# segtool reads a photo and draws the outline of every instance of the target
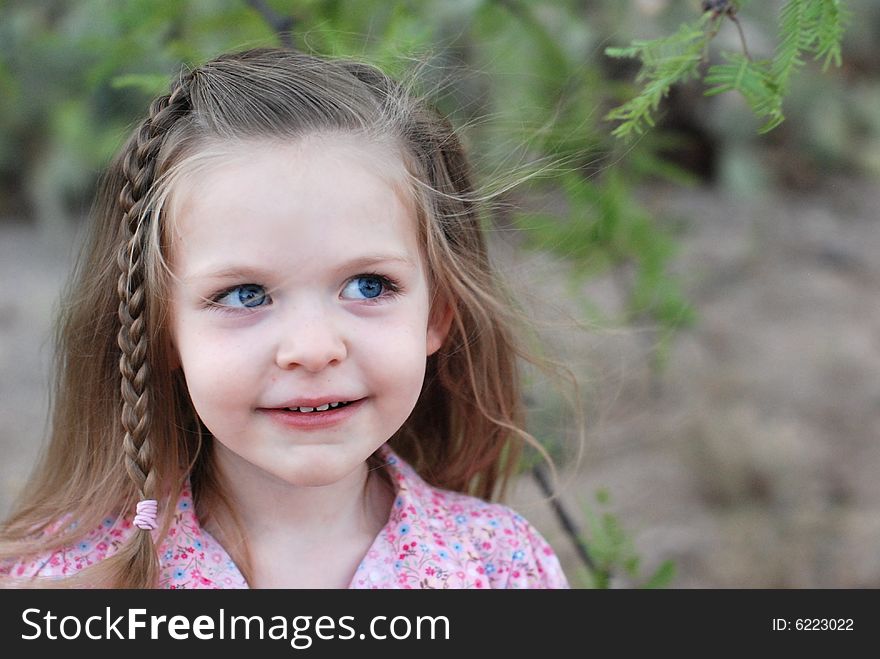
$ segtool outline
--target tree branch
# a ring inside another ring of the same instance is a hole
[[[555,496],[549,479],[542,465],[538,464],[532,467],[532,475],[541,489],[550,499],[551,506],[565,531],[573,543],[576,552],[582,563],[594,574],[599,572],[598,568],[589,551],[576,524],[559,499]]]

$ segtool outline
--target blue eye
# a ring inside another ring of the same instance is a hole
[[[350,296],[354,299],[374,299],[380,297],[385,289],[393,293],[397,290],[396,286],[387,278],[380,275],[361,275],[351,279],[344,289],[343,294],[344,297]]]
[[[267,303],[270,299],[263,286],[254,284],[247,284],[231,288],[217,296],[213,301],[219,306],[235,308],[253,308],[261,306]]]

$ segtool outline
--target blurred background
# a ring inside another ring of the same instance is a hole
[[[698,0],[358,0],[173,0],[8,0],[0,3],[0,278],[7,291],[0,299],[0,512],[7,514],[37,455],[46,431],[54,313],[101,170],[182,62],[196,64],[226,50],[283,43],[318,54],[362,57],[398,74],[419,63],[423,86],[460,129],[486,189],[500,192],[486,220],[493,253],[524,308],[541,321],[538,342],[573,371],[582,389],[586,434],[581,456],[565,397],[530,375],[530,430],[550,448],[560,467],[560,501],[616,588],[658,584],[676,588],[743,587],[880,587],[880,222],[880,60],[874,43],[880,35],[880,2],[845,0],[853,16],[845,32],[842,67],[826,70],[809,61],[795,77],[784,105],[786,121],[768,135],[735,93],[705,98],[699,79],[675,88],[660,110],[657,127],[635,141],[618,140],[604,115],[635,94],[636,63],[605,56],[605,48],[666,35],[701,14]],[[575,587],[598,586],[535,480],[526,470],[508,500],[550,539]],[[780,0],[744,3],[738,17],[753,57],[770,57],[776,45]],[[741,48],[737,30],[728,20],[713,41],[707,58]]]

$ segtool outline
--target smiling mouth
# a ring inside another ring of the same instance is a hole
[[[260,408],[259,412],[266,415],[271,419],[285,427],[302,430],[315,430],[332,426],[345,421],[355,415],[368,398],[362,398],[357,400],[347,401],[341,401],[334,407],[327,403],[316,408],[300,407]]]

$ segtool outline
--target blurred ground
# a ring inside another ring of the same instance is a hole
[[[652,376],[648,354],[658,338],[649,331],[594,332],[577,342],[559,335],[555,343],[565,347],[568,362],[588,379],[588,448],[579,470],[564,477],[563,500],[578,515],[600,486],[610,490],[611,508],[634,539],[647,572],[666,558],[675,561],[678,574],[673,587],[880,587],[880,295],[880,225],[877,220],[880,192],[872,185],[836,180],[825,190],[758,200],[724,198],[705,190],[656,190],[643,201],[655,214],[682,218],[677,271],[699,316],[697,325],[675,339],[665,373]],[[578,562],[559,526],[542,519],[548,509],[531,483],[524,481],[514,502],[529,519],[537,519],[572,575]],[[611,312],[621,304],[610,277],[583,287],[583,295]],[[544,276],[548,294],[562,300],[565,292]],[[540,265],[531,272],[548,274],[553,269]]]
[[[584,380],[589,419],[586,452],[578,470],[563,470],[563,502],[582,520],[581,508],[601,486],[611,493],[611,509],[632,537],[647,572],[667,558],[677,563],[676,587],[880,587],[880,296],[880,226],[875,215],[880,193],[871,184],[836,181],[823,191],[754,200],[724,198],[707,190],[654,190],[643,201],[659,216],[675,216],[682,248],[675,266],[700,317],[695,327],[682,331],[672,344],[667,370],[653,375],[648,362],[657,337],[649,330],[600,330],[586,334],[564,330],[547,337]],[[52,308],[67,271],[73,237],[46,242],[28,225],[0,221],[0,275],[8,291],[0,300],[0,506],[5,514],[35,457],[45,428]],[[517,277],[578,314],[583,297],[609,312],[620,307],[620,292],[611,278],[592,281],[573,296],[549,258],[498,250]],[[574,577],[578,563],[570,544],[530,478],[520,481],[510,502],[537,526],[556,548],[568,573]]]

